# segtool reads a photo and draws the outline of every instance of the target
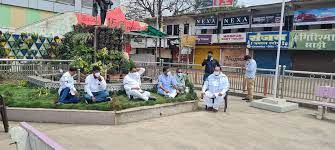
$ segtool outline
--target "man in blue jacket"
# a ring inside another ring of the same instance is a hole
[[[203,79],[204,83],[205,82],[208,76],[214,73],[215,67],[219,66],[220,68],[220,66],[219,62],[215,59],[213,57],[213,53],[214,52],[210,51],[209,50],[207,59],[204,60],[202,64],[202,66],[205,66],[205,73]]]

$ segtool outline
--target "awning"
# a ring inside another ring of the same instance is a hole
[[[127,34],[133,35],[137,35],[145,37],[160,38],[162,38],[166,37],[166,34],[158,30],[151,26],[146,26],[148,27],[144,30],[140,31],[134,31]]]

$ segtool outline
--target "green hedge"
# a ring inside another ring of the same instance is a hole
[[[111,103],[107,102],[91,104],[87,105],[86,103],[82,102],[75,104],[71,104],[55,105],[54,103],[58,97],[57,91],[52,91],[48,89],[34,86],[29,84],[25,81],[20,81],[13,83],[4,83],[0,84],[0,93],[5,99],[6,105],[10,107],[36,108],[68,109],[91,110],[99,110],[103,111],[120,110],[143,106],[148,106],[158,104],[170,103],[187,101],[197,99],[196,93],[191,93],[177,96],[177,97],[173,99],[167,98],[153,93],[151,94],[158,99],[155,101],[128,100],[128,99],[123,91],[120,91],[115,93],[111,93],[113,100]]]

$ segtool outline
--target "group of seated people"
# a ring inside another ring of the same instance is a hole
[[[91,74],[86,77],[85,82],[85,87],[84,89],[86,94],[84,96],[85,103],[90,104],[90,103],[111,101],[113,99],[109,95],[106,82],[104,78],[100,73],[100,69],[98,66],[94,66]],[[181,69],[177,69],[176,74],[177,75],[173,75],[166,66],[163,70],[163,74],[159,76],[158,81],[157,88],[158,94],[171,98],[175,98],[178,94],[188,92],[186,84],[187,75],[183,73]],[[123,82],[124,89],[129,99],[139,99],[147,101],[156,99],[155,97],[151,96],[150,92],[141,89],[141,75],[145,72],[145,68],[131,67],[129,73],[124,77]],[[75,81],[73,77],[76,73],[76,68],[71,67],[68,72],[62,75],[60,80],[59,97],[57,104],[74,103],[80,102],[79,95],[74,85]]]
[[[227,91],[228,91],[229,87],[228,77],[220,71],[221,69],[218,65],[215,69],[213,74],[209,75],[205,81],[203,86],[201,95],[205,101],[208,111],[212,111],[217,112],[221,103],[222,103]],[[173,75],[168,67],[164,67],[163,72],[158,78],[157,90],[158,94],[165,96],[169,98],[175,98],[178,94],[188,92],[188,88],[186,85],[187,75],[183,73],[181,69],[176,69],[176,75]],[[100,102],[112,101],[107,90],[107,85],[105,80],[100,74],[100,68],[96,66],[92,69],[92,73],[86,77],[85,84],[85,92],[84,99],[87,104],[91,103]],[[147,101],[150,100],[155,100],[156,98],[151,96],[151,93],[147,91],[141,89],[141,75],[145,72],[145,68],[131,67],[129,73],[124,77],[123,82],[124,89],[129,99],[139,99]],[[76,69],[71,67],[68,72],[64,73],[60,80],[59,97],[57,104],[72,103],[77,103],[81,100],[78,97],[79,95],[74,85],[75,82],[73,78],[76,72]]]

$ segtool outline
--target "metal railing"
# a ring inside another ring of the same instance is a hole
[[[310,100],[321,100],[313,94],[317,86],[335,86],[335,73],[311,72],[304,71],[286,70],[285,66],[280,67],[279,81],[277,87],[278,96],[284,98],[290,98]],[[25,79],[27,76],[36,75],[54,74],[60,72],[57,70],[67,70],[71,61],[72,60],[40,60],[0,59],[0,77],[7,79]],[[203,84],[203,78],[204,72],[202,67],[198,64],[171,63],[159,62],[143,62],[135,61],[137,66],[146,68],[146,71],[143,77],[151,79],[152,82],[156,82],[159,75],[162,73],[163,67],[168,66],[174,74],[177,68],[181,68],[186,74],[187,72],[189,78],[192,83],[199,87]],[[261,94],[264,96],[269,96],[274,94],[273,87],[275,75],[275,69],[264,69],[258,68],[257,71],[255,81],[255,88],[254,86],[255,93]],[[235,67],[223,66],[222,71],[229,77],[231,91],[246,91],[246,82],[244,76],[245,73],[243,68]],[[333,99],[331,102],[335,102]]]
[[[36,75],[53,74],[57,72],[59,72],[59,70],[68,70],[69,64],[72,61],[68,60],[56,60],[36,59],[29,60],[25,59],[0,59],[0,77],[6,79],[24,80],[28,76]]]

